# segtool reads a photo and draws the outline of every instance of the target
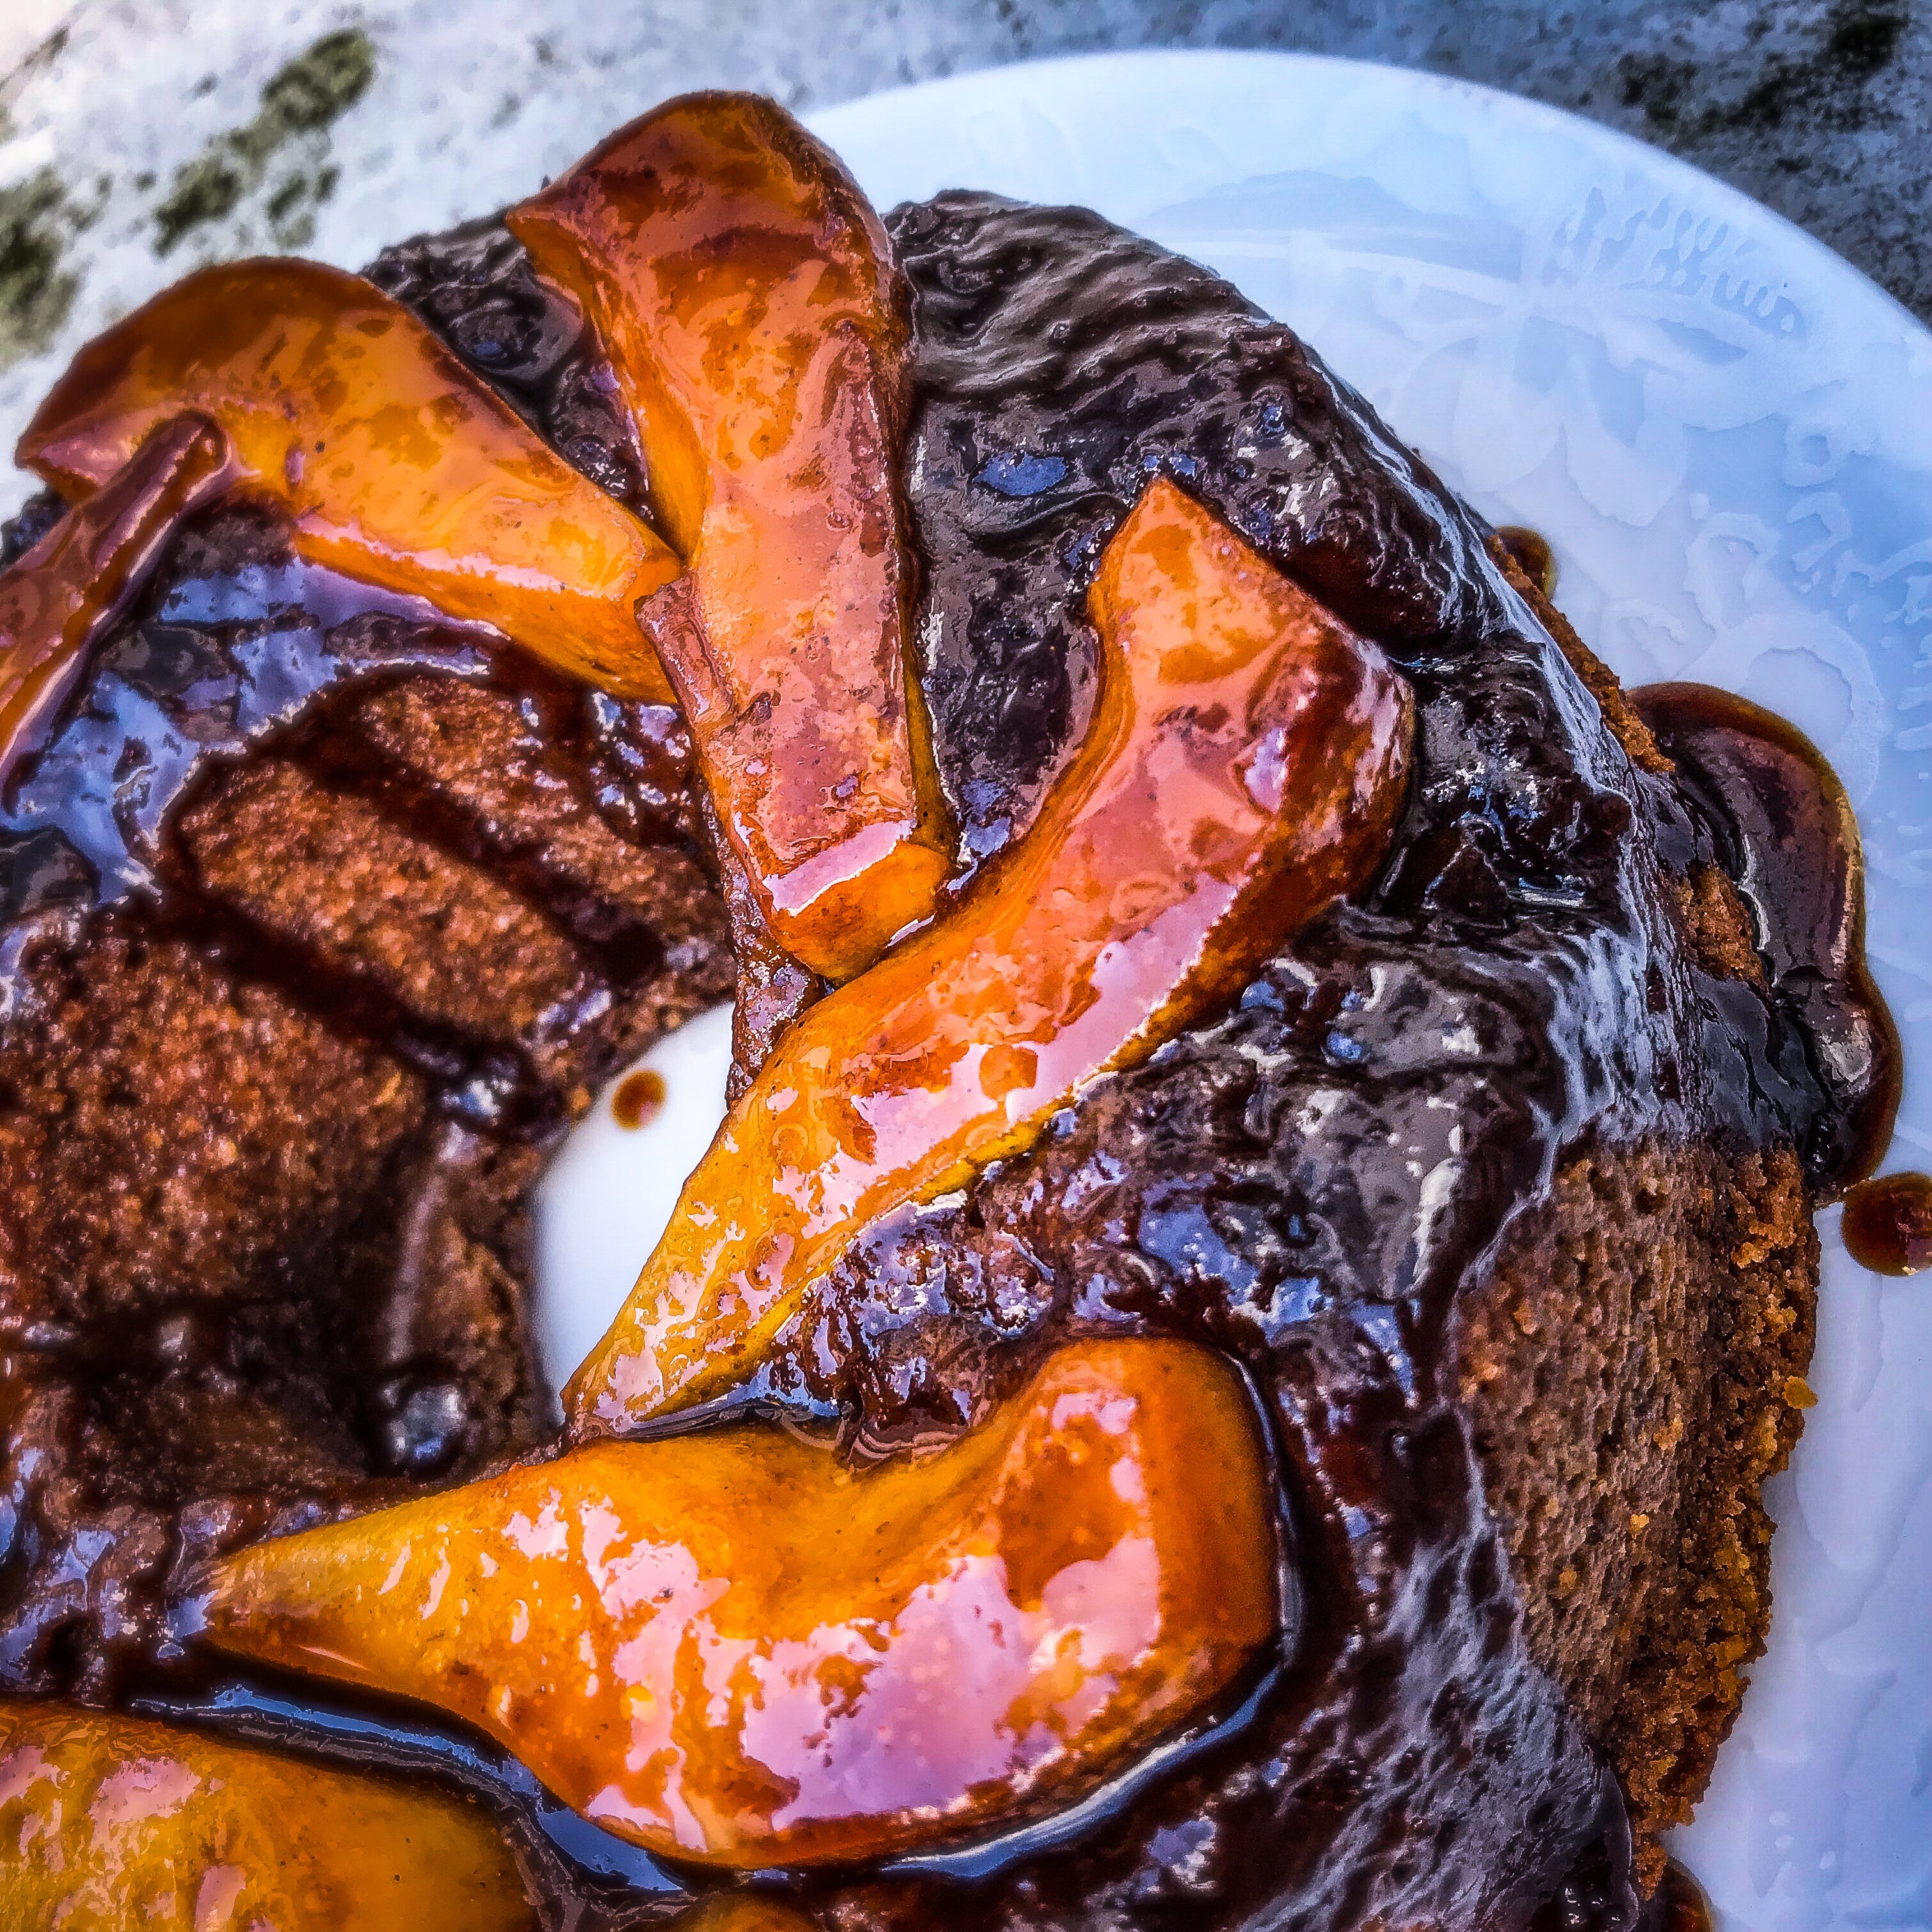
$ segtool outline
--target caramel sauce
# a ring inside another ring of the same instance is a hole
[[[1522,573],[1548,598],[1553,597],[1558,580],[1558,569],[1552,548],[1543,535],[1528,526],[1506,525],[1497,527],[1494,535]]]
[[[1932,1267],[1932,1175],[1908,1172],[1858,1182],[1846,1193],[1840,1232],[1848,1252],[1861,1266],[1886,1276],[1908,1276]]]
[[[666,1084],[662,1074],[652,1069],[638,1068],[625,1076],[613,1095],[610,1108],[617,1126],[627,1130],[640,1130],[661,1112],[667,1096]]]
[[[1870,974],[1864,950],[1864,866],[1856,817],[1836,774],[1797,728],[1748,699],[1707,686],[1681,683],[1647,686],[1630,692],[1630,702],[1676,766],[1678,782],[1700,806],[1705,847],[1686,848],[1678,857],[1716,863],[1733,882],[1751,913],[1780,1030],[1768,1046],[1774,1066],[1795,1089],[1810,1084],[1825,1102],[1792,1123],[1810,1177],[1821,1198],[1832,1199],[1870,1173],[1890,1143],[1901,1089],[1904,1059],[1897,1030]]]

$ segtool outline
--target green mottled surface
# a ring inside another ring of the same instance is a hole
[[[58,178],[52,168],[44,168],[14,187],[0,191],[0,368],[47,346],[65,318],[76,288],[76,277],[62,267],[65,242],[61,218],[64,196]]]
[[[325,34],[278,70],[262,90],[259,110],[248,123],[225,132],[176,171],[171,190],[154,212],[156,250],[165,255],[196,227],[226,217],[265,180],[274,158],[302,136],[321,134],[366,92],[376,74],[376,50],[366,32],[356,28]],[[326,166],[286,175],[271,191],[266,208],[278,244],[292,249],[302,246],[314,232],[308,208],[332,189],[336,171]]]

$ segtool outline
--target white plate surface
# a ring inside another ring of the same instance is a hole
[[[1857,273],[1779,218],[1661,153],[1535,104],[1421,74],[1300,56],[1168,53],[1008,68],[854,102],[812,117],[880,206],[958,184],[1089,206],[1220,270],[1299,331],[1490,518],[1532,524],[1552,541],[1562,572],[1558,602],[1626,681],[1694,678],[1742,691],[1799,722],[1833,759],[1862,816],[1870,861],[1871,955],[1907,1042],[1906,1101],[1890,1166],[1932,1165],[1932,336]],[[1775,1624],[1710,1793],[1677,1848],[1712,1893],[1727,1932],[1926,1932],[1932,1906],[1932,1282],[1882,1282],[1848,1260],[1828,1214],[1816,1406],[1792,1470],[1774,1485]],[[386,11],[382,116],[358,110],[332,136],[346,186],[320,220],[316,251],[352,264],[384,238],[489,208],[666,89],[642,54],[484,138],[475,116],[436,112],[437,58],[473,86],[496,58],[484,43],[453,48],[442,11],[403,5]],[[657,1127],[623,1136],[599,1114],[558,1166],[542,1204],[553,1348],[567,1355],[632,1269],[608,1206],[628,1174],[634,1246],[700,1151],[720,1084],[716,1028],[710,1051],[664,1066],[671,1100]],[[68,339],[171,273],[108,220]],[[51,371],[25,364],[0,380],[0,429],[12,429]],[[52,100],[26,134],[40,153],[62,149],[62,112]],[[125,154],[169,151],[165,136],[124,125],[112,137]],[[568,48],[568,9],[533,0],[518,15],[530,32],[553,15]]]

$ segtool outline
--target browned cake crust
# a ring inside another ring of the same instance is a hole
[[[1788,1460],[1813,1398],[1804,1379],[1814,1341],[1819,1247],[1802,1172],[1789,1148],[1731,1161],[1712,1150],[1652,1144],[1580,1154],[1559,1172],[1550,1198],[1516,1220],[1490,1280],[1460,1304],[1459,1359],[1491,1507],[1506,1528],[1533,1657],[1560,1682],[1616,1768],[1627,1796],[1641,1882],[1648,1891],[1663,1874],[1660,1833],[1688,1820],[1740,1706],[1748,1665],[1763,1653],[1770,1617],[1768,1520],[1762,1487]],[[1718,867],[1658,874],[1690,947],[1712,974],[1764,990],[1766,978],[1736,886]],[[1502,545],[1490,553],[1564,650],[1634,764],[1664,776],[1673,768],[1616,679]]]
[[[1619,680],[1583,642],[1570,623],[1537,584],[1526,574],[1505,544],[1492,533],[1487,543],[1488,554],[1514,589],[1526,602],[1597,702],[1607,726],[1636,766],[1651,773],[1666,776],[1673,770],[1650,728],[1628,701]]]
[[[1556,1678],[1617,1769],[1627,1795],[1643,1886],[1654,1886],[1664,1862],[1658,1834],[1688,1819],[1742,1700],[1744,1667],[1762,1652],[1768,1621],[1770,1522],[1761,1501],[1764,1480],[1785,1465],[1812,1398],[1803,1378],[1814,1342],[1818,1245],[1796,1160],[1787,1152],[1732,1162],[1710,1150],[1653,1145],[1582,1154],[1563,1169],[1549,1198],[1517,1220],[1490,1280],[1461,1301],[1459,1362],[1491,1508],[1502,1526],[1522,1599],[1530,1654]]]

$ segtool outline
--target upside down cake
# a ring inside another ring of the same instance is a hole
[[[1689,686],[1624,693],[1508,548],[1297,340],[1214,276],[1088,214],[956,191],[876,218],[836,160],[770,103],[707,94],[656,109],[508,215],[387,250],[361,278],[284,261],[195,274],[86,349],[28,428],[20,459],[50,486],[10,526],[0,590],[4,998],[0,1009],[0,1924],[1091,1928],[1629,1926],[1662,1873],[1658,1836],[1698,1798],[1768,1616],[1764,1484],[1798,1433],[1817,1277],[1812,1210],[1870,1168],[1887,1130],[1895,1055],[1862,962],[1857,834],[1832,779],[1775,721]],[[733,1106],[625,1310],[556,1406],[532,1353],[530,1188],[601,1081],[671,1028],[736,993]]]

